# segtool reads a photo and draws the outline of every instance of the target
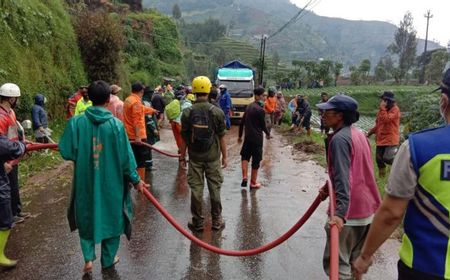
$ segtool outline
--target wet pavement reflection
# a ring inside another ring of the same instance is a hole
[[[218,255],[200,248],[176,231],[154,207],[142,196],[133,191],[134,215],[132,240],[128,242],[123,236],[119,252],[120,262],[115,269],[101,271],[99,259],[94,262],[94,269],[91,279],[297,279],[327,279],[322,269],[322,255],[325,242],[324,224],[326,217],[326,204],[322,205],[301,230],[280,246],[260,255],[239,258]],[[300,160],[285,140],[275,132],[274,138],[265,142],[264,158],[259,178],[264,187],[256,191],[240,187],[240,146],[237,142],[237,126],[226,135],[229,155],[229,166],[224,172],[224,183],[222,187],[223,216],[226,223],[225,229],[219,232],[211,231],[210,206],[207,187],[204,194],[205,232],[196,235],[201,239],[216,246],[229,249],[249,249],[263,245],[275,239],[287,231],[301,216],[316,196],[318,187],[322,185],[326,177],[324,169],[313,162]],[[6,252],[9,256],[20,260],[19,266],[13,270],[0,272],[0,279],[82,279],[83,261],[77,233],[70,233],[66,217],[66,209],[70,192],[71,164],[66,165],[47,173],[48,178],[39,186],[24,188],[25,201],[31,201],[25,208],[35,215],[14,229]],[[146,177],[152,184],[151,192],[170,213],[186,228],[190,215],[190,194],[185,170],[178,169],[178,160],[154,154],[155,169]],[[398,242],[393,241],[382,252],[367,279],[395,279]],[[173,152],[177,151],[170,130],[163,130],[159,148]],[[97,248],[97,256],[101,255]]]

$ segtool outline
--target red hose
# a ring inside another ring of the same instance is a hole
[[[334,280],[339,280],[339,231],[337,225],[333,224],[334,225],[330,225],[330,258],[329,279]],[[329,199],[330,203],[329,211],[330,217],[334,216],[335,212],[335,195],[333,190],[331,182],[327,180],[326,184],[328,188]]]
[[[269,250],[279,245],[285,241],[295,233],[309,218],[314,212],[317,208],[321,202],[319,194],[303,216],[297,222],[290,230],[277,239],[263,246],[257,248],[246,250],[239,251],[235,250],[228,250],[216,247],[209,244],[199,239],[193,235],[177,223],[175,219],[168,213],[147,189],[144,189],[144,194],[148,199],[161,213],[179,232],[199,246],[212,252],[224,255],[241,257],[242,256],[249,256],[259,254]]]
[[[49,149],[58,150],[58,144],[56,143],[48,143],[44,144],[42,143],[29,142],[26,146],[26,150],[27,152],[32,151],[43,149]]]
[[[166,152],[154,147],[154,146],[144,142],[140,142],[130,141],[130,143],[140,145],[146,146],[148,148],[154,150],[159,153],[165,155],[169,157],[180,157],[180,155],[178,154],[173,154]]]

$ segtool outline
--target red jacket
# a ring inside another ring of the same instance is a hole
[[[385,109],[380,109],[377,114],[375,126],[368,132],[369,135],[374,134],[376,135],[376,146],[394,146],[399,144],[400,135],[399,134],[401,113],[399,108],[396,104],[388,111]]]

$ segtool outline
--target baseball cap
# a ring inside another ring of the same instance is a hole
[[[219,89],[225,89],[228,87],[224,84],[221,84],[219,87]]]
[[[349,96],[342,94],[338,94],[329,99],[327,102],[316,104],[316,108],[317,107],[322,110],[329,110],[334,109],[340,111],[356,111],[358,107],[358,103],[356,100]]]
[[[131,89],[132,87],[132,92],[139,92],[143,90],[144,88],[144,86],[139,82],[135,82],[134,84],[133,82]]]
[[[394,94],[394,93],[389,91],[385,91],[380,97],[382,99],[386,99],[390,100],[395,101]]]
[[[443,76],[442,81],[439,87],[432,92],[435,92],[439,90],[445,90],[446,92],[450,92],[450,68],[446,70]]]

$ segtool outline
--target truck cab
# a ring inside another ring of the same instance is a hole
[[[227,89],[230,94],[232,102],[232,110],[233,112],[231,118],[236,119],[242,118],[247,106],[254,101],[253,95],[254,85],[254,73],[253,69],[243,64],[238,61],[233,61],[218,69],[216,82],[219,84],[225,84],[227,87]]]

